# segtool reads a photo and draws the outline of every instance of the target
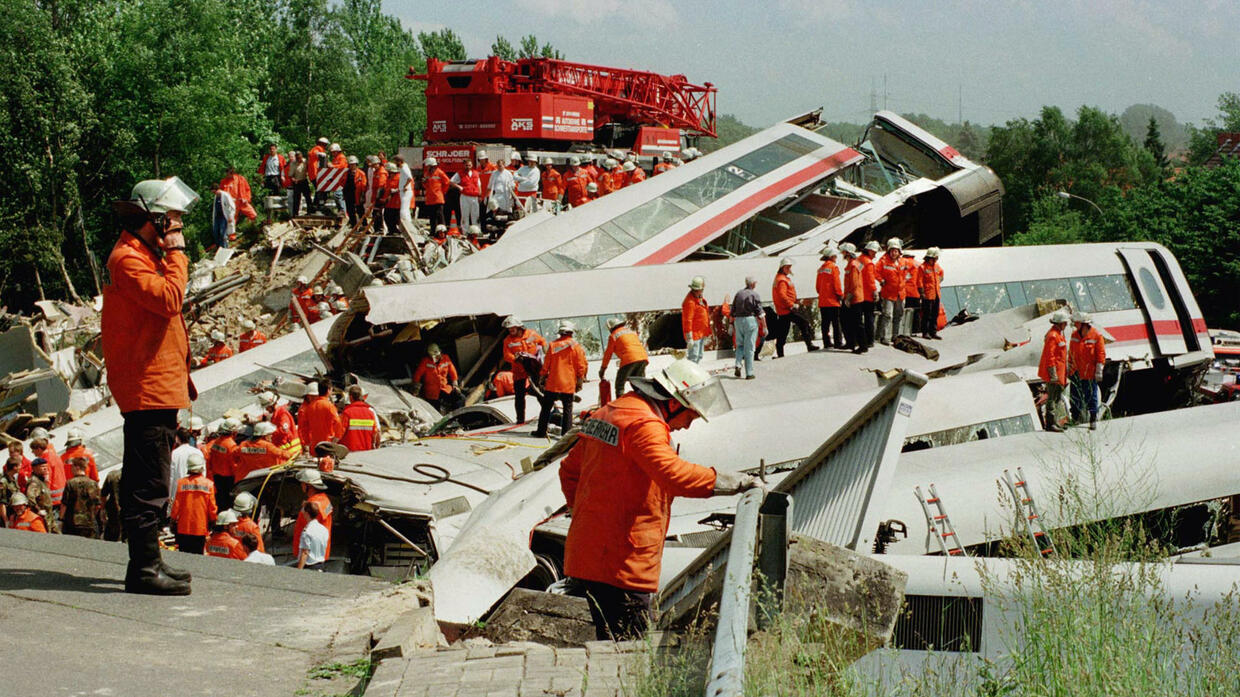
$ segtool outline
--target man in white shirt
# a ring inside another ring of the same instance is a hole
[[[500,211],[507,213],[512,211],[514,201],[516,182],[513,171],[506,168],[500,168],[491,174],[489,192],[489,196],[495,203],[494,211]]]
[[[248,562],[274,566],[275,562],[272,556],[258,549],[258,539],[252,532],[243,532],[238,539],[248,554],[244,561]]]
[[[299,555],[297,562],[297,569],[309,569],[319,571],[323,571],[323,564],[326,558],[326,551],[330,534],[328,530],[318,519],[318,506],[313,500],[307,500],[303,506],[303,510],[306,514],[309,521],[303,529],[298,547]]]
[[[177,482],[188,475],[188,461],[191,454],[197,452],[201,453],[194,443],[195,439],[200,435],[203,427],[203,420],[198,417],[191,417],[185,425],[177,429],[175,436],[176,448],[171,452],[169,491],[169,506],[175,499]]]
[[[400,222],[405,231],[411,235],[416,235],[418,231],[415,227],[411,216],[412,202],[414,194],[413,176],[409,167],[402,156],[396,155],[393,160],[398,167],[400,203]]]
[[[516,195],[524,206],[526,201],[536,196],[539,192],[541,173],[537,165],[537,158],[531,153],[527,153],[523,165],[517,169],[514,175],[516,183]]]

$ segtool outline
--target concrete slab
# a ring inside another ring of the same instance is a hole
[[[194,573],[192,596],[163,598],[124,594],[122,582],[127,556],[125,545],[67,537],[0,530],[0,616],[3,620],[6,648],[0,652],[0,674],[6,675],[6,694],[74,694],[290,695],[307,683],[307,670],[334,656],[358,657],[368,646],[370,628],[357,615],[391,593],[391,586],[368,578],[317,573],[167,552],[167,560]]]

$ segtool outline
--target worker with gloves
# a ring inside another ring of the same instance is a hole
[[[703,359],[705,340],[711,334],[708,304],[704,298],[705,282],[703,276],[694,276],[689,285],[689,291],[682,302],[682,330],[685,339],[687,350],[686,358],[693,362],[698,363]]]
[[[239,336],[239,352],[243,352],[255,347],[266,343],[268,339],[265,334],[258,330],[254,321],[249,319],[243,319],[241,323],[243,331]]]
[[[1047,398],[1045,405],[1045,426],[1047,431],[1058,432],[1062,430],[1059,425],[1057,405],[1061,402],[1064,388],[1067,383],[1067,343],[1063,332],[1069,320],[1069,312],[1065,309],[1055,310],[1050,317],[1051,328],[1046,332],[1038,369],[1038,375],[1045,382]]]
[[[1089,411],[1089,430],[1096,430],[1097,416],[1099,405],[1098,382],[1102,379],[1106,361],[1105,343],[1101,334],[1093,325],[1092,315],[1084,312],[1078,312],[1072,318],[1074,326],[1068,352],[1068,372],[1071,379],[1070,403],[1073,422],[1080,422],[1083,411]]]
[[[820,254],[822,263],[817,272],[816,285],[823,343],[824,347],[841,349],[846,347],[842,329],[840,313],[841,300],[843,295],[843,276],[836,261],[839,256],[839,249],[832,243],[824,247]]]
[[[163,180],[145,180],[135,185],[129,200],[112,203],[122,232],[107,261],[110,282],[103,288],[102,341],[109,387],[124,420],[120,508],[129,549],[129,561],[125,581],[125,592],[165,595],[189,595],[190,574],[164,564],[159,553],[158,529],[169,494],[170,459],[178,409],[187,408],[196,392],[189,377],[188,336],[181,312],[188,275],[181,218],[199,197],[176,177]]]
[[[773,284],[772,293],[775,318],[771,331],[775,339],[777,357],[782,358],[784,354],[784,348],[791,325],[795,325],[805,343],[807,351],[812,352],[819,350],[818,346],[812,343],[813,331],[808,322],[795,310],[797,302],[797,291],[791,279],[792,271],[792,260],[786,257],[781,259]]]
[[[942,293],[943,269],[937,264],[941,249],[937,247],[930,247],[925,253],[922,264],[919,268],[919,287],[921,298],[921,325],[920,330],[924,339],[940,339],[938,332],[938,319]]]
[[[846,260],[842,300],[842,326],[847,348],[855,354],[860,354],[868,351],[863,314],[865,302],[864,273],[856,246],[846,241],[839,246],[839,250]]]
[[[430,403],[442,413],[447,413],[463,405],[463,399],[459,399],[459,377],[455,366],[451,359],[443,353],[438,344],[432,343],[427,346],[427,354],[421,361],[412,378],[413,384],[418,388],[416,394]]]
[[[859,305],[864,333],[865,346],[867,349],[873,346],[876,337],[875,326],[876,315],[880,294],[876,264],[881,248],[877,241],[871,241],[866,244],[864,251],[858,259],[861,270],[861,277],[865,300]]]
[[[187,476],[177,481],[177,490],[171,510],[170,517],[174,525],[178,551],[194,554],[203,554],[211,520],[215,519],[218,512],[214,483],[205,476],[205,459],[200,452],[190,456],[187,467]]]
[[[554,167],[550,157],[545,157],[542,162],[543,169],[540,176],[542,193],[542,198],[547,201],[558,202],[564,194],[564,181],[563,177]]]
[[[541,372],[542,357],[546,346],[545,339],[532,330],[524,327],[522,321],[515,316],[508,316],[502,324],[507,334],[503,341],[503,363],[510,365],[513,373],[514,401],[517,424],[523,424],[525,420],[525,399],[528,387],[528,379],[532,376],[536,378]]]
[[[617,396],[623,393],[627,381],[633,377],[644,377],[648,361],[648,354],[638,334],[627,326],[623,318],[614,317],[607,320],[609,335],[598,375],[600,380],[605,378],[606,370],[612,356],[616,357],[618,365],[615,381],[615,392]]]
[[[878,318],[877,335],[879,343],[889,346],[898,334],[903,317],[905,293],[905,284],[901,240],[894,237],[888,240],[886,253],[874,262],[877,278],[881,283],[880,297],[881,311]]]
[[[572,409],[573,399],[584,383],[587,369],[587,361],[584,348],[574,338],[575,326],[571,321],[561,320],[558,326],[558,338],[549,345],[541,373],[544,393],[536,429],[532,434],[536,437],[546,437],[552,411],[557,401],[561,408],[561,433],[567,433],[572,425],[573,413]]]
[[[422,185],[424,194],[425,212],[428,221],[432,229],[438,225],[446,225],[446,217],[444,212],[445,200],[445,195],[451,186],[451,180],[439,165],[437,158],[432,156],[424,159],[422,177]]]
[[[695,363],[681,358],[649,378],[632,378],[632,390],[595,411],[582,425],[575,443],[560,465],[559,478],[571,518],[565,545],[564,568],[566,575],[582,582],[599,640],[626,640],[641,637],[650,621],[651,596],[658,587],[664,543],[674,496],[701,498],[733,494],[759,486],[759,481],[748,475],[721,472],[680,459],[671,443],[671,431],[688,428],[696,418],[706,419],[727,413],[731,407],[720,381]]]

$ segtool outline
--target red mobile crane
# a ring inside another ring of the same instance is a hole
[[[716,137],[715,86],[691,84],[683,75],[666,76],[650,72],[595,66],[545,58],[528,58],[512,62],[493,56],[482,60],[460,61],[427,60],[427,73],[418,74],[411,68],[406,78],[426,81],[427,143],[462,142],[501,142],[524,148],[557,152],[622,147],[646,156],[682,150],[681,135]]]

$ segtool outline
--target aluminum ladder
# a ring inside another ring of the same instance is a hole
[[[928,528],[938,542],[941,550],[945,555],[965,557],[969,556],[960,543],[956,532],[942,503],[941,497],[937,493],[934,484],[929,484],[928,489],[929,496],[924,495],[920,487],[914,487],[914,492],[925,514]],[[932,505],[937,513],[931,511]]]
[[[1054,543],[1049,535],[1042,526],[1041,515],[1022,469],[1017,466],[1015,478],[1010,470],[1005,469],[1003,473],[1003,479],[1013,498],[1017,515],[1021,518],[1027,533],[1041,557],[1046,557],[1055,553]]]

